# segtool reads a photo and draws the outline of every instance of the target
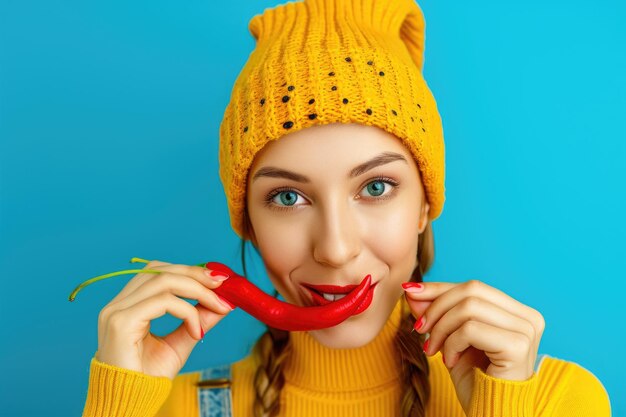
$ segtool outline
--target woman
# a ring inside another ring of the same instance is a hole
[[[221,128],[220,175],[226,192],[233,230],[259,252],[273,285],[288,303],[310,307],[338,299],[370,273],[372,300],[366,308],[336,326],[305,332],[268,328],[249,356],[235,363],[198,372],[179,373],[196,343],[233,308],[213,292],[228,278],[199,267],[152,261],[146,266],[163,272],[157,275],[139,274],[102,310],[99,320],[99,347],[91,365],[90,383],[84,415],[162,416],[466,416],[520,416],[611,415],[604,387],[591,373],[577,364],[537,354],[545,323],[540,312],[477,280],[458,283],[422,281],[434,259],[434,240],[431,224],[442,212],[444,200],[444,147],[441,121],[434,99],[423,78],[424,23],[421,11],[412,0],[385,2],[373,0],[307,0],[271,8],[251,20],[250,29],[258,44],[236,82]],[[186,321],[163,339],[150,334],[150,321],[167,312]],[[198,299],[195,307],[177,297]],[[222,376],[231,383],[219,383]]]

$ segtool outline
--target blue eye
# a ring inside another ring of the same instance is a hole
[[[366,185],[364,189],[369,193],[371,197],[377,197],[372,200],[377,202],[392,197],[399,185],[398,183],[390,178],[384,177],[378,177]],[[384,192],[387,190],[388,192]]]
[[[368,184],[366,188],[373,196],[381,196],[385,189],[385,183],[382,181],[378,180]]]
[[[298,197],[302,198],[299,193],[293,190],[294,189],[278,189],[273,191],[266,196],[265,201],[265,205],[271,208],[281,210],[290,210],[295,209]]]
[[[292,191],[282,191],[284,192],[279,192],[275,197],[280,197],[280,202],[283,204],[287,206],[292,206],[297,201],[298,195],[298,194]]]

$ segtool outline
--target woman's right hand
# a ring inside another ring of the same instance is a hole
[[[173,264],[151,260],[143,269],[162,270],[160,274],[148,273],[137,273],[127,284],[118,295],[101,310],[98,320],[98,350],[95,358],[104,363],[154,376],[164,376],[173,379],[183,367],[196,344],[202,338],[201,331],[206,332],[213,327],[232,310],[216,293],[210,290],[221,286],[220,276],[211,277],[204,272],[211,271],[204,267]],[[150,333],[150,321],[164,315],[166,312],[185,321],[176,329],[164,338]],[[179,297],[198,300],[198,304],[194,306]]]

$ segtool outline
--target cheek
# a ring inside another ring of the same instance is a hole
[[[414,266],[417,252],[418,234],[418,220],[417,211],[412,209],[413,205],[408,203],[406,204],[399,204],[396,209],[378,217],[375,228],[372,228],[368,234],[371,247],[375,254],[393,269],[402,269],[407,268],[410,274]]]
[[[303,238],[303,231],[295,228],[287,222],[273,221],[270,218],[265,221],[261,221],[255,230],[256,232],[260,253],[271,280],[276,288],[286,299],[290,297],[285,293],[285,289],[290,287],[290,284],[284,285],[290,273],[300,265],[304,263],[304,259],[306,256],[306,239]]]

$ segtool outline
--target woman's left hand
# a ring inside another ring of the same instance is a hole
[[[416,330],[420,333],[431,333],[425,345],[426,355],[432,355],[441,350],[444,362],[449,371],[462,407],[468,413],[474,385],[473,367],[478,367],[492,377],[509,380],[523,381],[533,376],[535,362],[541,337],[545,326],[544,318],[539,312],[521,303],[502,292],[478,280],[471,280],[463,283],[423,282],[423,289],[418,292],[410,292],[405,288],[406,299],[418,323],[423,316],[423,324]]]

